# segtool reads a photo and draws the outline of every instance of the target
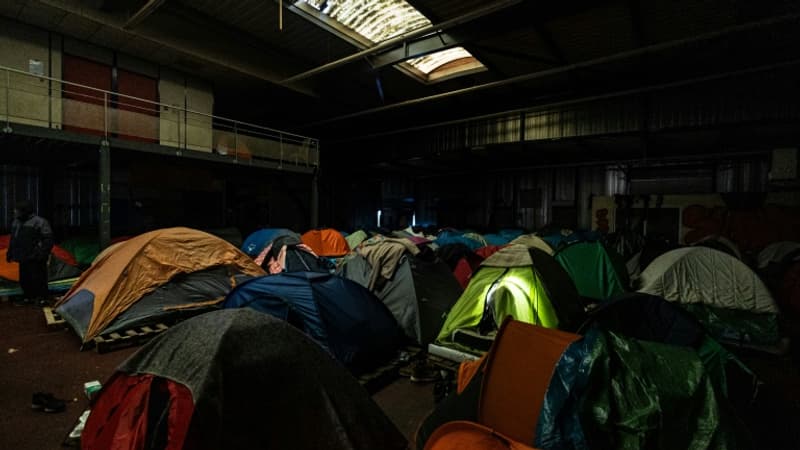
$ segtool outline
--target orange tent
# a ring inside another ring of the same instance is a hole
[[[504,447],[490,440],[486,447],[463,447],[489,449],[499,448],[523,449],[534,442],[536,426],[553,371],[563,352],[571,343],[579,339],[579,335],[508,319],[503,323],[489,352],[477,361],[461,363],[458,378],[458,394],[462,394],[470,383],[480,382],[480,393],[476,404],[468,404],[473,408],[477,408],[477,422],[484,428],[476,428],[466,431],[462,428],[454,429],[457,435],[484,433],[488,429],[493,435],[500,434]],[[417,443],[424,429],[435,427],[437,423],[426,423],[432,419],[441,423],[425,441],[430,442],[447,423],[461,419],[457,417],[448,418],[434,412],[418,430]],[[434,442],[430,448],[435,450],[451,448]],[[512,446],[508,442],[518,445],[524,442],[526,446]],[[464,416],[476,416],[473,412]]]
[[[152,231],[113,245],[101,252],[73,286],[56,305],[56,309],[76,330],[86,343],[105,331],[110,324],[142,298],[180,275],[192,274],[216,268],[226,268],[227,290],[233,287],[233,275],[244,274],[255,276],[265,275],[265,271],[248,256],[226,241],[207,233],[183,227],[177,227]],[[222,302],[226,293],[215,290],[213,298],[204,298],[202,302],[183,300],[183,304],[170,304],[169,309],[189,308]],[[154,304],[149,310],[167,309]]]
[[[304,244],[311,248],[313,252],[319,256],[332,257],[338,257],[343,256],[349,253],[350,249],[343,235],[335,229],[328,228],[319,230],[311,230],[302,235],[301,239]]]
[[[0,278],[15,282],[19,282],[19,264],[16,262],[11,262],[6,260],[8,248],[0,248]]]
[[[497,430],[520,442],[532,443],[540,411],[553,371],[563,352],[570,344],[581,337],[578,335],[516,321],[506,321],[487,356],[478,414],[479,423]]]
[[[492,429],[476,423],[467,421],[455,421],[444,424],[431,435],[423,450],[534,450],[533,447],[517,442]]]
[[[6,260],[7,252],[10,240],[10,235],[2,235],[0,238],[0,278],[15,282],[19,282],[19,266],[17,262],[10,262]],[[70,266],[77,267],[78,264],[75,258],[70,252],[55,244],[51,251],[52,256],[59,259],[61,262]]]

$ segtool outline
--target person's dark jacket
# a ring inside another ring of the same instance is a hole
[[[11,237],[7,254],[7,260],[12,261],[21,262],[39,260],[47,260],[54,244],[53,233],[51,228],[47,220],[34,214],[31,214],[24,218],[15,219],[12,224]]]

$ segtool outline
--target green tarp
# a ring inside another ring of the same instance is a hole
[[[752,443],[716,383],[722,381],[709,373],[697,353],[689,348],[624,338],[614,334],[594,329],[566,350],[556,367],[547,392],[537,428],[535,446],[547,450],[590,449],[686,449],[695,450],[752,448]]]
[[[682,306],[694,315],[706,328],[713,335],[725,341],[770,345],[777,342],[780,337],[778,327],[777,314],[769,313],[762,313],[758,314],[734,309],[716,308],[712,306],[700,304],[682,304]]]

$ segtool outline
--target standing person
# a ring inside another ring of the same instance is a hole
[[[20,285],[23,291],[23,298],[22,303],[38,302],[40,304],[46,304],[49,293],[47,283],[48,279],[47,262],[54,243],[52,230],[48,221],[34,213],[32,205],[29,201],[23,200],[17,203],[14,209],[15,219],[12,224],[10,241],[7,256],[7,261],[15,261],[19,263]]]

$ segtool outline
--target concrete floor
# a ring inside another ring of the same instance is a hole
[[[48,331],[41,307],[16,306],[0,301],[0,404],[0,449],[29,450],[57,449],[89,403],[82,391],[83,382],[94,380],[105,381],[113,372],[116,366],[135,351],[138,347],[127,348],[100,355],[92,350],[81,352],[79,338],[70,330]],[[759,449],[800,449],[800,364],[800,320],[788,325],[794,344],[791,354],[781,358],[755,355],[742,355],[745,362],[763,381],[757,402],[741,411],[744,422],[751,430]],[[411,443],[418,425],[434,406],[433,384],[415,384],[406,379],[399,379],[373,395],[373,398]],[[54,414],[31,411],[31,394],[37,391],[47,391],[69,401],[66,412]]]
[[[48,331],[42,309],[34,306],[15,306],[8,302],[0,301],[0,397],[0,449],[29,450],[58,449],[82,412],[89,406],[82,389],[83,383],[92,380],[105,381],[119,364],[139,347],[131,347],[101,354],[91,350],[81,352],[79,338],[70,330]],[[411,440],[418,424],[434,406],[433,384],[415,384],[404,378],[397,380],[376,393],[373,397],[399,429]],[[33,411],[30,406],[32,393],[39,391],[52,392],[56,397],[68,400],[66,412],[51,414]]]

